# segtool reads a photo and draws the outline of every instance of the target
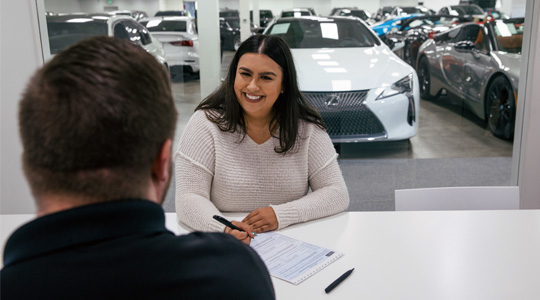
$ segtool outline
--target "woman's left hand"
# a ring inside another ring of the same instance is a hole
[[[255,210],[246,216],[242,221],[242,222],[252,226],[254,232],[259,233],[270,231],[274,230],[278,228],[278,223],[277,218],[274,211],[272,207],[264,207]]]

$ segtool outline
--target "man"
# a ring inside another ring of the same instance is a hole
[[[0,299],[108,299],[275,299],[271,280],[264,264],[254,251],[231,236],[223,233],[195,233],[177,237],[165,228],[164,215],[161,207],[171,176],[171,146],[177,115],[172,98],[168,74],[158,62],[141,48],[129,42],[107,37],[96,37],[85,40],[58,54],[34,75],[22,97],[19,115],[20,132],[24,148],[23,167],[37,205],[37,218],[17,230],[6,243],[3,268],[1,272]]]

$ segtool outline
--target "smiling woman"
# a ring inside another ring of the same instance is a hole
[[[220,87],[199,105],[187,125],[175,155],[176,173],[176,209],[179,221],[196,230],[209,231],[224,231],[249,244],[252,232],[264,232],[283,228],[289,225],[335,214],[348,208],[349,198],[346,186],[337,161],[337,155],[319,114],[305,99],[298,87],[293,59],[288,46],[280,37],[257,35],[246,40],[237,51],[231,63],[227,77]],[[213,220],[212,216],[223,212],[248,212],[243,222],[232,222],[246,232],[231,229]]]

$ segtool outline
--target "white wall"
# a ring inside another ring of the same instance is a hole
[[[46,11],[55,12],[53,13],[68,12],[80,12],[84,11],[81,8],[80,1],[76,1],[56,0],[45,0],[45,7]]]
[[[183,1],[181,0],[159,0],[158,3],[159,9],[162,10],[179,10],[183,9]],[[152,13],[153,16],[156,13]],[[148,1],[151,2],[153,1]]]
[[[347,0],[332,0],[331,2],[331,6],[332,8],[343,7],[355,7],[359,9],[363,9],[366,10],[371,13],[375,13],[378,9],[380,7],[379,3],[380,1],[379,0],[369,1]]]
[[[68,13],[73,12],[103,12],[105,6],[116,6],[121,10],[142,10],[152,16],[159,10],[160,5],[160,1],[130,0],[114,0],[112,4],[108,4],[108,0],[95,0],[91,1],[87,0],[45,0],[45,7],[47,11],[57,12],[64,12]],[[174,0],[180,6],[177,8],[173,8],[174,6],[170,4],[171,9],[182,9],[183,5],[183,0]],[[172,0],[166,0],[167,4],[174,1]]]
[[[0,213],[4,214],[21,213],[31,213],[35,211],[33,201],[22,171],[21,164],[22,147],[19,138],[17,117],[20,94],[29,78],[33,73],[43,62],[41,55],[41,44],[39,40],[39,32],[36,17],[37,12],[34,1],[2,1],[0,5],[0,40],[5,41],[0,44],[0,132]]]
[[[452,5],[456,5],[459,4],[459,0],[424,0],[424,6],[431,9],[435,10],[437,12],[444,6]]]

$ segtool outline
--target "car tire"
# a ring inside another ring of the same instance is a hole
[[[421,57],[419,62],[418,65],[418,75],[420,87],[420,95],[422,99],[427,100],[431,100],[436,99],[436,96],[435,96],[430,93],[431,83],[431,75],[429,69],[429,64],[427,58],[423,57]]]
[[[515,108],[515,98],[512,86],[505,76],[497,76],[490,84],[487,90],[486,97],[486,119],[489,128],[495,136],[504,139],[512,139],[514,134],[515,118],[516,109]]]

